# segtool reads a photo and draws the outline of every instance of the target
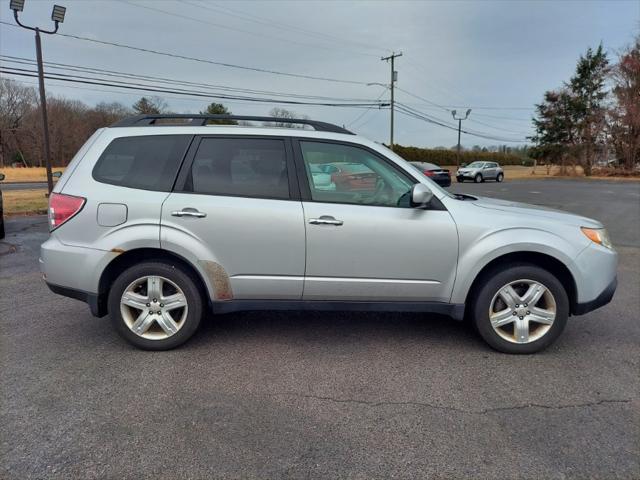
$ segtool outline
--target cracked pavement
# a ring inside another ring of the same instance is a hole
[[[472,478],[529,479],[640,478],[640,183],[543,180],[537,181],[453,185],[452,190],[554,206],[604,220],[621,255],[618,292],[610,305],[584,316],[571,318],[563,336],[549,349],[534,356],[509,356],[489,350],[467,325],[440,317],[411,314],[256,312],[220,316],[206,321],[194,339],[180,349],[168,352],[142,352],[131,347],[114,334],[107,319],[94,319],[83,303],[51,294],[40,279],[37,262],[39,244],[47,237],[46,217],[9,218],[0,256],[0,392],[0,479],[51,478],[167,478]]]

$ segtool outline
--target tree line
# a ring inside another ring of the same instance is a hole
[[[118,102],[100,103],[92,107],[80,101],[60,97],[52,96],[47,101],[52,166],[66,166],[85,141],[98,129],[112,124],[131,115],[172,113],[164,99],[156,96],[142,97],[130,106]],[[0,167],[15,165],[28,167],[37,166],[44,166],[42,122],[37,93],[34,87],[25,86],[11,79],[3,78],[0,81]],[[199,114],[233,114],[225,105],[218,103],[210,103]],[[270,112],[270,116],[278,118],[308,118],[283,108],[273,108]],[[208,124],[249,124],[246,122],[231,120],[210,120]],[[269,126],[283,126],[289,125],[281,122],[270,122]]]
[[[561,166],[562,173],[569,167],[581,166],[586,176],[591,175],[595,166],[615,166],[631,172],[640,164],[640,35],[632,44],[621,52],[616,63],[612,65],[602,45],[594,50],[590,48],[579,58],[573,76],[559,88],[545,92],[542,102],[536,106],[536,114],[533,121],[536,132],[531,138],[535,145],[531,152],[532,156]]]

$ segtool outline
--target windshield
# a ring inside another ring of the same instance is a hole
[[[426,181],[429,185],[429,187],[434,194],[438,197],[445,195],[449,197],[455,198],[455,195],[454,195],[443,188],[430,178],[424,175],[422,171],[415,165],[409,162],[385,146],[377,146],[383,148],[385,156],[393,158],[396,162],[401,163],[404,165],[408,165],[410,171],[414,171],[418,173],[417,177],[422,181]],[[417,179],[415,183],[418,183]]]
[[[485,162],[479,162],[475,161],[477,162],[472,162],[471,164],[467,165],[467,168],[482,168],[484,163]]]

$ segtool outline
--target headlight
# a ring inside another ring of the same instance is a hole
[[[589,228],[585,227],[581,227],[582,232],[592,241],[607,248],[612,249],[613,247],[609,236],[605,228],[597,229]]]

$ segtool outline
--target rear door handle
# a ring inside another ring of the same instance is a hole
[[[343,225],[344,222],[342,220],[338,220],[331,216],[324,215],[317,218],[313,218],[309,220],[309,223],[315,225],[330,225],[339,226]]]
[[[206,217],[206,213],[202,212],[200,212],[196,209],[192,208],[185,208],[179,211],[174,211],[170,214],[173,216],[180,217],[185,217],[185,216],[198,218],[202,218]]]

